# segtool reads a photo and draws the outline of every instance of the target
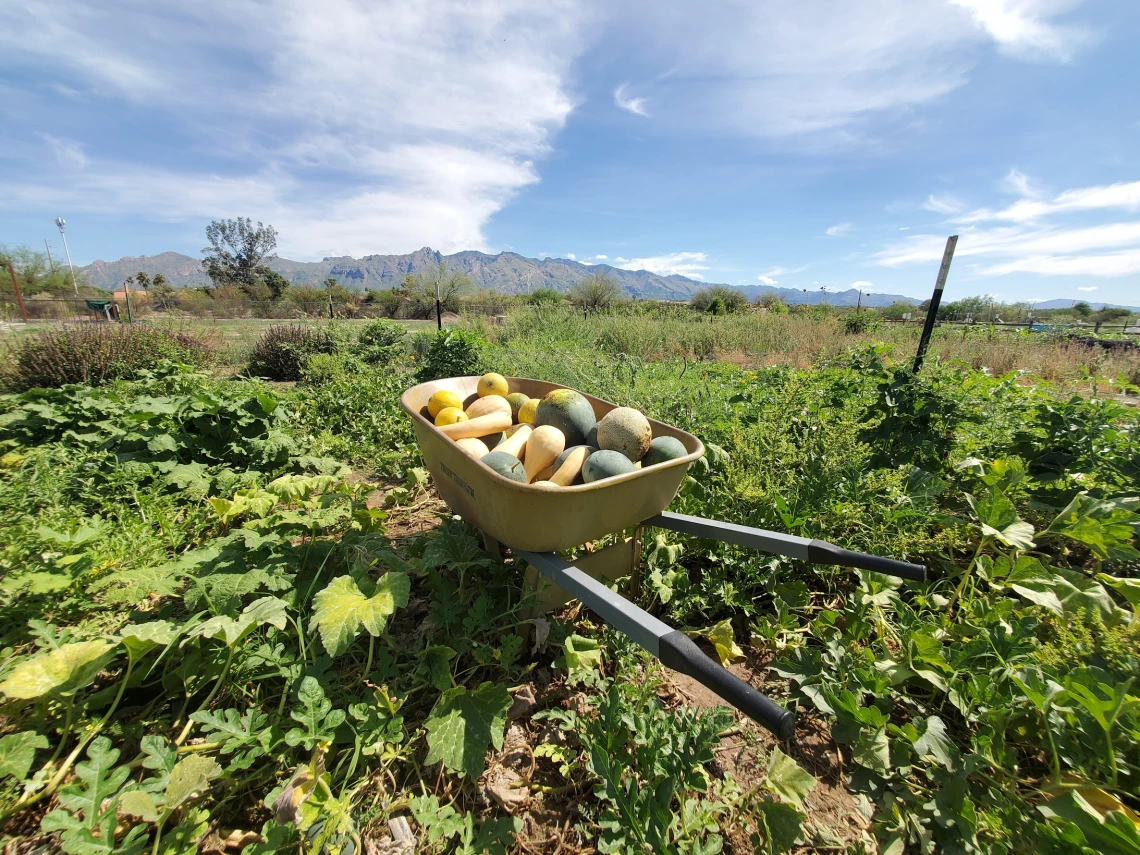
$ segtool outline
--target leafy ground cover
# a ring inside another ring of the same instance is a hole
[[[25,392],[0,403],[0,823],[10,843],[69,852],[566,852],[1139,852],[1140,622],[1138,411],[1105,396],[1102,380],[1063,393],[1029,377],[934,361],[919,380],[900,370],[888,346],[867,345],[819,360],[809,369],[643,358],[535,329],[487,343],[465,333],[417,344],[415,359],[382,334],[310,360],[295,390],[211,377],[168,363],[133,381]],[[650,529],[640,602],[701,638],[708,651],[799,712],[796,742],[780,745],[687,686],[574,605],[542,621],[528,618],[518,565],[488,558],[474,533],[435,502],[397,398],[412,381],[462,364],[564,382],[696,432],[710,448],[673,503],[674,510],[790,532],[929,564],[931,583],[901,586],[883,577],[797,563]]]

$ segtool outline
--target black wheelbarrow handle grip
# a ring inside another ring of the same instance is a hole
[[[782,742],[793,739],[795,719],[793,712],[783,708],[712,660],[683,632],[675,630],[659,639],[659,658],[663,665],[687,675],[708,688],[736,708],[770,731]]]
[[[843,565],[890,575],[913,581],[926,581],[926,568],[912,563],[847,550],[830,543],[777,532],[676,513],[663,512],[643,521],[643,525],[653,526],[742,546],[773,554],[786,556],[813,563]]]
[[[783,740],[791,739],[794,727],[794,715],[742,681],[711,659],[688,637],[609,589],[603,584],[553,553],[534,553],[514,549],[515,556],[528,562],[541,574],[578,599],[611,626],[625,634],[668,667],[690,676]]]

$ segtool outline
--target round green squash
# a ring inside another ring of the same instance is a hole
[[[588,457],[583,465],[582,476],[584,482],[589,483],[635,471],[634,464],[622,453],[610,450],[599,450]]]
[[[550,425],[560,430],[566,438],[566,446],[582,445],[586,443],[586,437],[596,420],[592,406],[584,396],[572,389],[557,389],[547,394],[537,406],[534,423],[536,427]]]
[[[515,456],[502,452],[496,452],[492,451],[482,457],[481,462],[504,477],[522,483],[526,483],[526,473],[522,462]]]
[[[643,468],[660,463],[685,457],[688,453],[684,445],[676,438],[669,436],[660,436],[652,440],[648,450],[642,459]]]

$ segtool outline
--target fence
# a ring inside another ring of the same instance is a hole
[[[29,323],[68,323],[122,321],[145,319],[165,319],[178,320],[193,319],[214,320],[247,318],[258,319],[313,319],[330,317],[330,302],[326,300],[304,302],[288,301],[236,301],[210,300],[208,304],[197,306],[179,305],[171,301],[165,304],[157,300],[140,299],[132,295],[129,317],[126,301],[87,300],[80,298],[24,298],[24,307]],[[368,318],[389,316],[384,306],[362,302],[333,300],[332,313],[335,318]],[[9,297],[0,303],[0,320],[9,323],[22,323],[23,319],[19,305]],[[108,304],[110,312],[94,307],[101,303]]]

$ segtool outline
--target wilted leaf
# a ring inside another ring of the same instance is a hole
[[[50,746],[47,738],[33,731],[26,731],[0,737],[0,779],[10,775],[18,782],[23,782],[27,776],[33,762],[35,751]]]
[[[137,817],[147,822],[155,822],[158,818],[159,812],[153,796],[149,792],[142,790],[131,790],[122,794],[119,800],[119,813]]]
[[[800,807],[807,796],[815,787],[817,783],[816,778],[804,770],[790,757],[776,747],[771,754],[767,773],[764,782],[767,787],[778,795],[785,801]]]
[[[453,688],[442,694],[424,724],[429,748],[425,763],[441,762],[449,769],[475,779],[482,773],[485,765],[485,755],[489,745],[501,749],[507,713],[513,702],[506,688],[487,682],[471,693],[464,687]]]
[[[736,644],[734,631],[729,619],[724,619],[710,629],[702,633],[714,646],[719,660],[722,666],[726,666],[731,662],[744,656],[742,649]]]
[[[602,652],[599,644],[596,640],[583,637],[576,634],[572,634],[564,640],[564,657],[568,674],[568,682],[576,682],[586,675],[596,672],[600,669],[602,660]]]
[[[370,595],[366,595],[350,576],[342,576],[335,579],[314,597],[314,610],[311,625],[319,631],[323,644],[331,656],[337,657],[346,651],[362,627],[375,637],[383,632],[387,618],[399,607],[406,606],[410,591],[410,579],[406,574],[390,571],[375,584]]]
[[[17,665],[6,680],[0,686],[0,691],[11,698],[32,699],[51,693],[66,695],[88,686],[103,668],[114,656],[116,645],[106,641],[88,641],[66,644],[47,653],[36,656]]]
[[[165,792],[166,809],[171,810],[179,807],[195,795],[205,790],[211,781],[222,774],[222,767],[213,759],[197,754],[193,754],[180,759],[171,772]]]

